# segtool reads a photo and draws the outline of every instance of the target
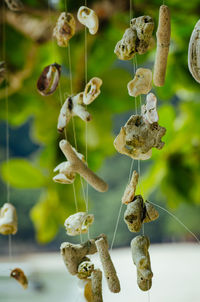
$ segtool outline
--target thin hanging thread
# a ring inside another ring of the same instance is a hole
[[[6,167],[8,175],[9,173],[9,159],[10,155],[9,146],[9,126],[8,122],[9,118],[9,112],[8,93],[8,88],[7,84],[8,84],[7,70],[6,69],[5,78],[6,83],[5,92],[5,100],[6,120]],[[6,37],[5,18],[5,3],[3,3],[3,8],[2,12],[3,16],[3,23],[2,27],[3,31],[3,54],[2,52],[3,60],[6,65]],[[11,235],[8,235],[8,251],[10,262],[12,259],[12,239]],[[6,183],[6,198],[8,204],[10,201],[10,184],[8,180]]]
[[[198,243],[199,244],[200,244],[200,240],[198,238],[185,224],[178,218],[173,214],[171,212],[159,205],[149,201],[149,203],[150,203],[161,209],[167,213],[173,218],[184,228],[194,237],[192,238],[195,238]]]

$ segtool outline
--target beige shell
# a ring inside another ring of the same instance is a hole
[[[64,128],[66,127],[70,120],[72,116],[77,116],[81,118],[83,120],[87,122],[91,120],[93,118],[92,117],[88,111],[87,112],[86,107],[84,103],[83,102],[83,92],[81,92],[74,96],[70,97],[68,97],[61,108],[58,120],[57,128],[59,132],[63,132]]]
[[[199,83],[200,83],[200,19],[196,24],[192,33],[189,44],[188,55],[188,65],[190,72],[195,80]]]
[[[146,105],[143,105],[141,110],[143,118],[149,123],[152,124],[155,122],[158,122],[159,116],[158,118],[157,107],[157,100],[156,96],[152,93],[149,93],[146,98]]]
[[[83,96],[83,103],[87,105],[88,105],[94,101],[99,95],[101,91],[100,92],[100,88],[102,84],[103,83],[101,79],[97,77],[93,77],[87,84],[84,91]]]
[[[127,86],[129,95],[135,97],[139,96],[137,95],[145,94],[149,93],[152,87],[152,72],[150,69],[142,68],[138,68],[135,75],[133,80],[129,82]]]
[[[80,263],[78,267],[78,272],[77,277],[81,279],[86,279],[91,276],[91,275],[94,270],[94,264],[90,261],[84,261]]]
[[[77,16],[78,19],[80,23],[86,26],[89,30],[90,34],[94,35],[95,34],[97,33],[99,26],[99,22],[97,14],[91,9],[85,6],[81,6],[78,11]]]
[[[11,204],[6,202],[0,210],[0,234],[7,235],[13,234],[12,235],[16,234],[17,230],[17,215],[15,207]]]
[[[134,169],[130,183],[128,184],[126,188],[122,198],[122,202],[123,204],[127,204],[133,201],[133,200],[135,196],[136,189],[138,182],[139,174]]]
[[[115,47],[114,52],[120,60],[129,60],[133,58],[136,52],[136,45],[137,35],[136,31],[131,29],[132,28],[127,28],[129,29],[126,29],[124,34],[121,40],[117,43]]]
[[[88,214],[85,212],[78,212],[68,217],[65,221],[64,225],[66,229],[67,234],[71,236],[74,236],[79,235],[83,233],[87,233],[89,226],[93,223],[94,219],[94,215],[92,214]]]
[[[124,127],[121,128],[120,132],[114,141],[114,145],[116,149],[119,153],[125,154],[135,159],[145,160],[151,157],[152,152],[152,148],[162,149],[165,143],[160,140],[164,135],[166,131],[165,127],[161,127],[158,123],[148,124],[141,115],[132,115],[127,122]]]
[[[56,25],[53,31],[53,37],[55,37],[57,41],[58,46],[63,47],[67,47],[69,41],[73,36],[75,34],[76,24],[74,16],[70,13],[62,12],[59,17],[57,21]]]

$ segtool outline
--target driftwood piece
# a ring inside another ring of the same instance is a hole
[[[157,46],[155,62],[154,69],[154,73],[153,80],[155,85],[160,87],[164,85],[165,81],[165,77],[167,66],[167,62],[170,43],[171,29],[170,16],[170,12],[168,6],[164,5],[162,5],[161,7],[160,5],[159,16],[159,22],[157,32]]]

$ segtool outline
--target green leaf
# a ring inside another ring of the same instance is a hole
[[[44,186],[45,182],[45,178],[39,169],[34,166],[29,162],[27,160],[21,159],[11,159],[8,163],[4,162],[2,165],[1,170],[2,178],[12,186],[18,188],[38,188]]]

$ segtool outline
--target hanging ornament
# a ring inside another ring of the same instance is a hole
[[[157,34],[157,46],[155,62],[154,69],[154,75],[153,80],[155,85],[158,86],[164,86],[165,80],[165,76],[167,67],[167,63],[168,55],[170,44],[171,28],[170,17],[170,13],[169,9],[166,5],[162,5],[161,7],[160,5],[159,16],[159,22],[157,31],[156,36]]]
[[[13,234],[11,235],[13,235],[17,233],[17,215],[15,207],[11,204],[6,202],[0,210],[0,234],[7,235]]]
[[[150,69],[142,68],[138,68],[136,71],[136,73],[133,80],[129,82],[127,86],[129,95],[135,97],[139,96],[137,95],[145,94],[149,93],[152,88],[152,72]]]
[[[12,270],[10,274],[10,277],[14,278],[17,281],[21,284],[24,289],[26,289],[28,286],[28,280],[26,276],[23,271],[19,268],[16,268]]]
[[[59,64],[55,63],[50,65],[49,65],[46,67],[45,67],[40,76],[37,83],[37,87],[38,91],[41,95],[46,96],[50,95],[54,93],[58,86],[61,73],[61,67]]]
[[[58,46],[63,47],[67,47],[68,45],[69,40],[74,36],[76,27],[76,24],[74,16],[70,13],[62,12],[59,17],[57,21],[56,25],[53,31],[53,37],[56,38]]]
[[[70,236],[74,236],[89,232],[88,231],[88,228],[91,226],[94,221],[94,215],[92,214],[88,214],[85,212],[78,212],[68,217],[65,221],[64,225],[66,228],[67,234]]]
[[[86,26],[89,30],[90,34],[94,35],[95,34],[97,33],[99,26],[99,22],[97,14],[91,9],[85,6],[81,6],[78,11],[77,16],[78,19],[80,23]]]
[[[195,80],[199,83],[200,83],[200,19],[196,24],[192,33],[189,44],[188,53],[188,64],[189,70]]]

